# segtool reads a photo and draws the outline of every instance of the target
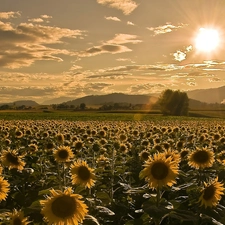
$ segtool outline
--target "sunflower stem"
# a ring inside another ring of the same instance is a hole
[[[62,163],[62,168],[63,172],[62,177],[63,175],[63,187],[67,186],[65,184],[65,163]]]
[[[158,185],[157,188],[157,197],[156,195],[157,199],[156,206],[159,207],[160,198],[161,196],[160,197],[161,192],[160,194],[160,189]]]

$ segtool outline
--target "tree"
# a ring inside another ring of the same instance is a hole
[[[85,103],[81,103],[80,106],[80,107],[81,110],[85,110],[86,106],[86,104]]]
[[[180,90],[174,91],[170,89],[166,89],[166,90],[162,92],[159,98],[158,103],[160,106],[161,112],[165,115],[183,116],[187,116],[188,114],[189,103],[189,99],[187,95],[187,93],[183,92],[178,91]]]

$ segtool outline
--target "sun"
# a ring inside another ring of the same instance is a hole
[[[195,42],[195,46],[198,51],[204,52],[208,53],[216,50],[219,45],[220,41],[219,37],[219,33],[216,29],[210,28],[200,28],[196,37]]]

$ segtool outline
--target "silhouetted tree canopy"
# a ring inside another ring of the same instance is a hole
[[[86,106],[86,104],[85,103],[81,103],[80,106],[80,107],[81,110],[85,110]]]
[[[170,90],[172,89],[168,89],[164,91],[163,91],[160,96],[158,102],[160,106],[161,112],[165,115],[183,116],[187,116],[188,114],[189,100],[186,92],[182,92],[178,90],[176,91]]]

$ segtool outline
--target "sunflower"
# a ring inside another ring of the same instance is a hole
[[[205,148],[199,149],[201,148],[196,148],[196,150],[192,152],[188,155],[188,165],[197,169],[201,168],[202,169],[207,167],[211,167],[213,164],[215,160],[214,157],[214,152],[212,150]]]
[[[24,213],[21,211],[17,211],[15,208],[12,213],[10,215],[11,219],[10,217],[10,225],[26,225],[30,223],[30,220],[29,222],[27,217],[24,217]]]
[[[147,160],[150,154],[149,151],[145,150],[142,150],[139,154],[140,159],[143,161]]]
[[[0,177],[0,203],[2,200],[6,200],[9,190],[9,186],[10,186],[7,180],[3,180],[5,179],[1,176]]]
[[[81,184],[88,188],[91,188],[95,183],[95,177],[94,172],[93,174],[94,169],[90,168],[86,162],[81,160],[76,161],[71,167],[70,174],[71,172],[72,180],[72,184]]]
[[[65,138],[64,139],[64,135],[60,133],[56,135],[56,139],[58,142],[63,143]]]
[[[20,130],[16,130],[15,133],[15,137],[18,138],[22,138],[23,136],[23,132]]]
[[[6,166],[10,169],[15,168],[19,170],[23,170],[24,166],[25,166],[25,162],[21,160],[23,156],[19,156],[17,151],[15,150],[3,150],[2,153],[1,158],[2,164]]]
[[[96,164],[100,167],[107,167],[105,166],[109,165],[110,161],[109,162],[109,158],[105,157],[104,155],[100,155],[96,160]]]
[[[53,190],[55,189],[50,190],[51,196],[48,196],[46,200],[40,200],[40,203],[42,207],[43,207],[41,211],[44,216],[44,219],[49,223],[47,224],[60,225],[67,225],[69,224],[78,225],[78,223],[83,221],[84,217],[86,216],[88,212],[88,208],[86,204],[81,200],[82,196],[78,194],[73,194],[72,192],[72,188],[70,187],[63,192],[59,190]]]
[[[214,207],[217,205],[221,198],[221,195],[224,195],[224,192],[225,188],[224,188],[222,183],[218,182],[218,177],[213,181],[212,181],[209,183],[208,184],[204,182],[204,188],[201,193],[201,195],[198,201],[199,202],[201,203],[201,206],[205,205],[205,208],[210,207]]]
[[[145,167],[140,173],[139,175],[140,179],[146,178],[145,179],[149,185],[153,189],[158,187],[161,188],[161,187],[166,185],[171,186],[175,183],[176,183],[176,178],[178,174],[178,165],[179,164],[174,161],[172,161],[171,157],[166,158],[165,154],[160,153],[156,153],[151,157],[149,157],[147,161],[145,161],[144,167]]]
[[[72,157],[73,159],[74,155],[70,147],[68,146],[62,146],[58,148],[59,149],[54,150],[53,154],[56,161],[59,162],[69,162]]]
[[[79,140],[77,140],[74,144],[75,151],[76,150],[78,151],[82,149],[84,145],[83,141]]]
[[[171,157],[172,160],[178,162],[176,163],[180,163],[181,159],[180,154],[177,152],[179,151],[168,149],[166,150],[165,150],[163,154],[165,154],[165,156],[166,158]]]
[[[225,150],[224,150],[220,152],[216,155],[216,159],[219,163],[224,164],[225,164]]]
[[[38,146],[36,144],[32,143],[28,145],[29,149],[28,149],[30,153],[34,153],[34,152],[38,151]]]

